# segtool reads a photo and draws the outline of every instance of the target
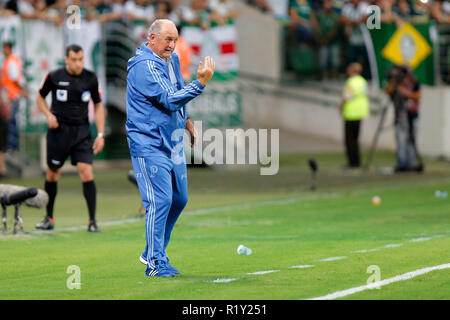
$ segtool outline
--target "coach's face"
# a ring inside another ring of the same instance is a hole
[[[73,75],[77,75],[81,74],[82,71],[84,66],[84,55],[82,50],[81,50],[76,53],[73,51],[69,51],[69,54],[65,57],[65,61],[66,67],[69,73]]]
[[[175,49],[178,38],[178,32],[174,24],[168,23],[164,23],[159,33],[150,35],[150,45],[152,50],[160,57],[165,60],[172,54]]]

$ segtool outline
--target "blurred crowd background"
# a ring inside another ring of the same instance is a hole
[[[67,9],[70,5],[80,6],[83,19],[91,20],[96,18],[101,22],[124,19],[150,22],[157,18],[170,18],[179,25],[188,24],[200,25],[205,28],[215,24],[224,24],[235,17],[236,13],[231,0],[192,0],[186,1],[174,0],[52,0],[0,0],[0,16],[5,16],[18,14],[23,19],[39,19],[61,24],[64,20]],[[426,22],[433,20],[439,23],[450,23],[450,2],[443,0],[286,0],[238,0],[246,3],[269,15],[285,21],[293,25],[302,24],[306,27],[311,29],[319,35],[324,27],[324,15],[331,15],[345,25],[345,18],[349,16],[350,7],[357,7],[362,12],[368,5],[377,5],[382,9],[382,22],[395,22],[399,23],[403,21]]]
[[[370,78],[367,55],[364,49],[363,39],[358,25],[368,19],[367,6],[376,5],[381,9],[381,23],[395,23],[399,28],[404,22],[450,24],[450,2],[443,0],[237,0],[248,4],[280,21],[285,27],[285,38],[287,47],[291,48],[295,46],[310,47],[317,58],[312,61],[314,73],[324,77],[334,78],[345,73],[345,66],[350,62],[358,60],[364,65],[365,77]],[[75,5],[79,7],[82,20],[88,21],[97,20],[103,24],[110,21],[147,25],[158,18],[167,18],[173,20],[181,30],[185,26],[198,26],[205,30],[212,27],[232,23],[238,14],[232,0],[74,0],[0,0],[0,16],[18,15],[23,19],[38,19],[52,22],[59,26],[66,20],[68,7]],[[292,68],[291,58],[287,57],[287,69]],[[304,68],[307,74],[308,68]]]
[[[175,22],[182,36],[178,44],[183,74],[188,82],[195,75],[193,70],[200,56],[212,52],[218,59],[218,78],[223,81],[219,86],[213,86],[192,108],[191,114],[201,120],[207,121],[209,126],[223,128],[249,125],[244,105],[257,105],[249,96],[249,89],[254,91],[256,99],[262,94],[275,98],[292,83],[296,90],[293,96],[282,94],[296,104],[305,104],[305,96],[316,90],[315,96],[308,99],[319,106],[338,105],[327,100],[333,95],[339,98],[348,65],[354,61],[362,64],[363,76],[371,83],[379,83],[378,89],[382,88],[383,72],[393,63],[378,55],[395,31],[410,23],[418,30],[432,49],[421,57],[420,64],[414,71],[420,82],[433,85],[450,83],[450,2],[443,0],[0,0],[0,38],[12,42],[13,51],[23,62],[23,76],[27,89],[13,118],[18,117],[17,124],[26,135],[16,136],[22,147],[26,145],[26,159],[40,159],[42,154],[40,137],[46,130],[44,121],[34,105],[34,96],[47,71],[63,65],[64,46],[70,43],[81,44],[86,51],[86,67],[98,73],[108,113],[107,133],[108,142],[101,156],[107,159],[128,158],[127,148],[123,130],[127,59],[134,55],[134,49],[146,40],[148,26],[157,18],[168,18]],[[381,33],[368,32],[368,26],[379,22],[384,26]],[[374,44],[372,62],[367,45],[368,36]],[[84,25],[81,33],[70,27],[79,22]],[[256,86],[268,83],[276,83],[267,91]],[[304,79],[318,82],[313,85],[300,84]],[[411,42],[407,41],[401,45],[411,50]],[[280,126],[295,129],[284,121]],[[378,75],[372,72],[378,63]],[[379,10],[378,21],[372,20]],[[417,47],[413,50],[420,51],[424,47]],[[10,135],[16,130],[10,127]]]

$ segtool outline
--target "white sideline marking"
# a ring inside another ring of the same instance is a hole
[[[418,238],[409,240],[409,242],[416,242],[427,241],[432,239],[432,237],[420,237],[422,238]]]
[[[416,270],[400,275],[396,276],[380,281],[372,283],[368,285],[364,285],[340,291],[335,292],[330,294],[318,297],[307,299],[308,300],[331,300],[348,296],[356,293],[375,288],[387,285],[395,282],[407,280],[436,270],[441,270],[450,268],[450,263],[444,264],[420,269]]]
[[[288,268],[300,268],[298,269],[309,268],[314,267],[314,265],[299,265],[295,266],[292,266]]]
[[[349,252],[351,253],[363,253],[377,251],[384,248],[393,248],[403,246],[403,243],[400,243],[396,244],[389,244],[385,246],[373,249],[365,249],[353,251]],[[440,235],[436,235],[427,237],[421,237],[408,240],[408,242],[419,242],[426,241],[442,237],[446,236],[445,235],[439,234]]]
[[[400,243],[396,244],[389,244],[382,247],[383,248],[394,248],[398,247],[403,246],[403,243]]]
[[[400,243],[396,244],[389,244],[382,247],[371,249],[365,249],[353,251],[349,252],[351,253],[364,253],[377,251],[381,249],[388,248],[393,248],[400,247],[404,245],[403,243]]]
[[[345,259],[348,257],[344,256],[340,256],[338,257],[331,257],[319,260],[318,261],[322,262],[333,261]]]
[[[361,250],[351,251],[351,253],[364,253],[377,251],[380,249],[363,249]]]
[[[211,281],[214,283],[226,283],[238,280],[237,278],[225,278],[223,279],[218,279]]]
[[[249,273],[246,274],[248,275],[263,275],[265,274],[278,272],[281,270],[268,270],[266,271],[260,271]]]

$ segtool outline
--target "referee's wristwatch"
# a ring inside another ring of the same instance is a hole
[[[101,132],[97,134],[97,137],[104,138],[104,133],[101,133]]]

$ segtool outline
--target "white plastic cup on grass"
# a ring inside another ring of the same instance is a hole
[[[237,249],[237,253],[240,255],[250,255],[252,254],[252,250],[251,249],[244,246],[245,245],[240,244]]]
[[[435,196],[436,198],[447,199],[448,195],[448,193],[449,192],[445,191],[436,190],[435,192]]]

